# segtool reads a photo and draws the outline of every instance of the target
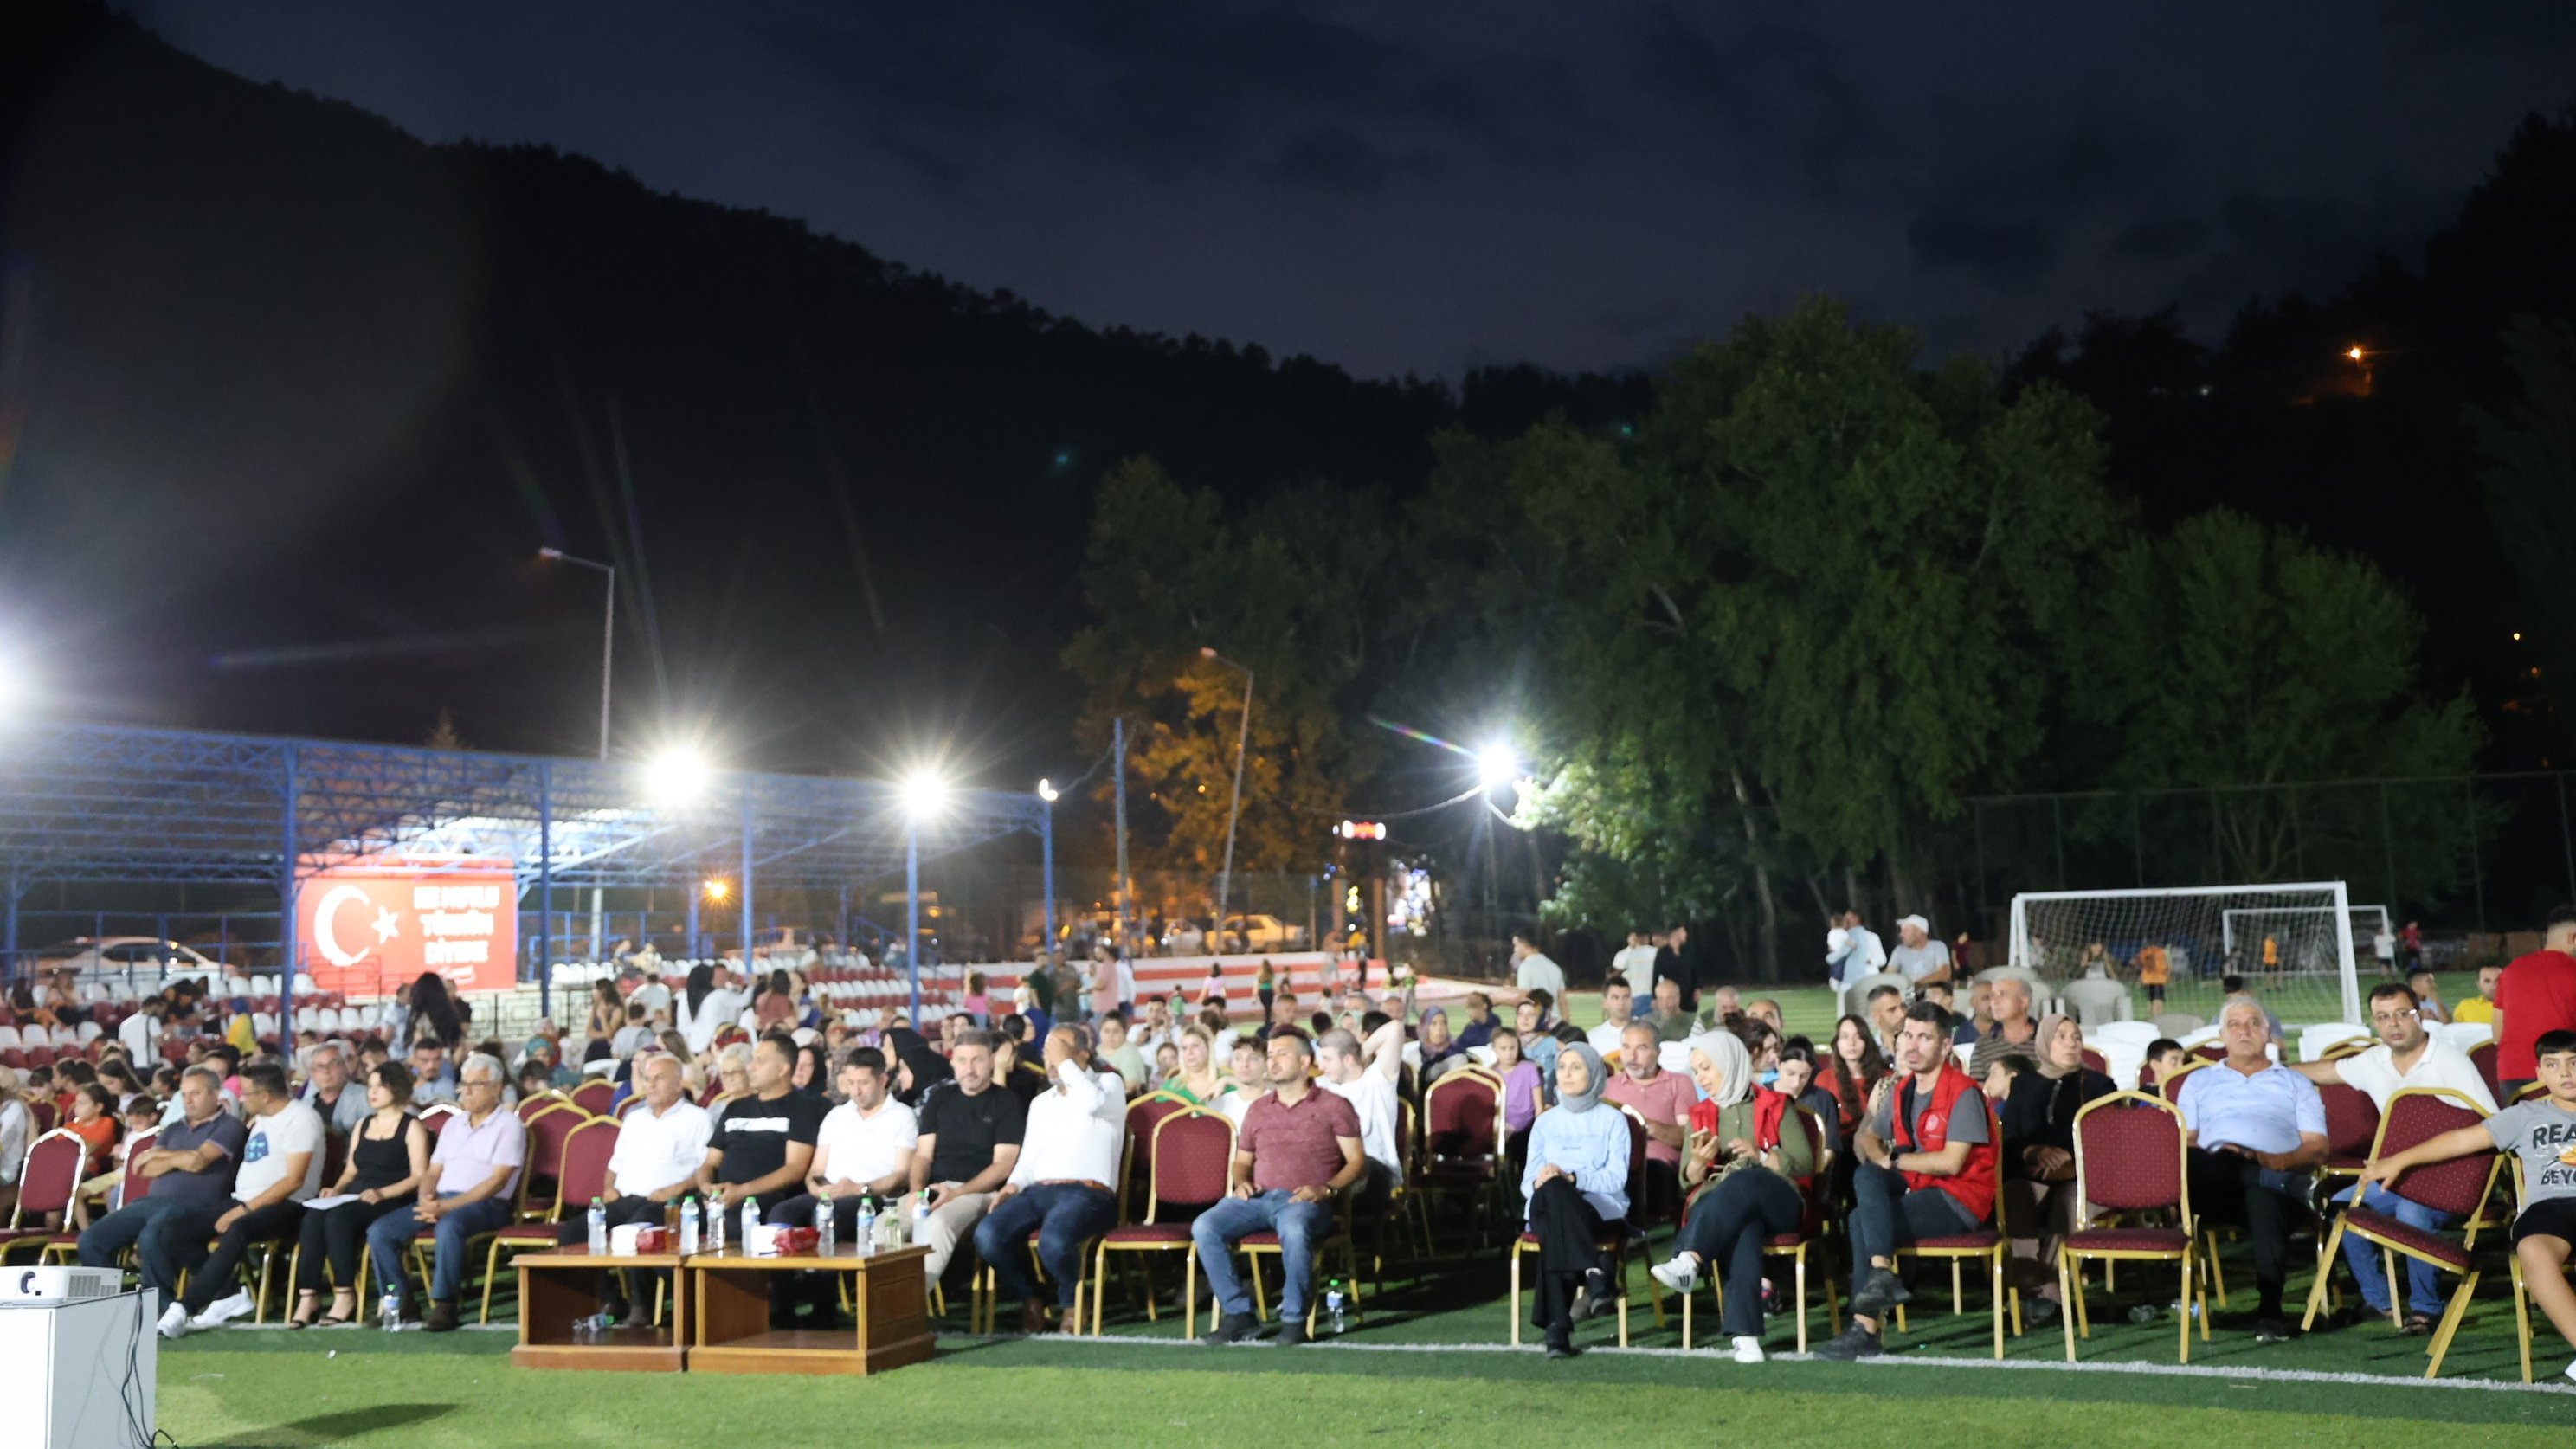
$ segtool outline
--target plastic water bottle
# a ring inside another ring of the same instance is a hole
[[[836,1247],[837,1233],[835,1199],[826,1188],[817,1194],[815,1216],[817,1235],[816,1251],[820,1255],[830,1255]]]
[[[587,1253],[596,1256],[605,1256],[609,1249],[609,1241],[606,1210],[602,1198],[594,1197],[587,1212]]]
[[[717,1204],[711,1200],[704,1205],[705,1220],[704,1235],[706,1251],[713,1253],[722,1253],[726,1248],[725,1214]]]
[[[931,1209],[926,1190],[915,1195],[915,1204],[910,1226],[909,1242],[917,1243],[926,1241],[928,1237]]]
[[[759,1206],[755,1198],[745,1197],[741,1209],[741,1244],[745,1252],[751,1251],[756,1238],[755,1230],[760,1222]]]
[[[1325,1294],[1325,1315],[1327,1332],[1336,1335],[1344,1333],[1347,1327],[1346,1303],[1348,1298],[1341,1279],[1335,1278],[1328,1281]]]
[[[695,1197],[689,1196],[680,1200],[678,1240],[680,1255],[687,1256],[696,1254],[699,1246],[699,1224],[698,1207]]]
[[[388,1333],[399,1331],[402,1325],[402,1295],[394,1291],[387,1291],[382,1297],[380,1307],[380,1328]]]
[[[874,1248],[874,1230],[878,1214],[872,1197],[862,1196],[854,1220],[853,1234],[858,1253],[862,1256],[870,1255]]]

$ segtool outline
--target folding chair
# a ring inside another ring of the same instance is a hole
[[[552,1219],[560,1196],[559,1183],[565,1146],[573,1132],[594,1119],[567,1100],[561,1100],[523,1119],[526,1135],[526,1163],[522,1184],[522,1202],[516,1220]]]
[[[2460,1218],[2465,1224],[2460,1242],[2404,1223],[2390,1215],[2355,1203],[2341,1204],[2322,1258],[2330,1266],[2346,1231],[2381,1247],[2390,1289],[2391,1317],[2398,1322],[2396,1258],[2400,1256],[2460,1275],[2461,1280],[2428,1346],[2427,1379],[2436,1376],[2480,1277],[2472,1256],[2485,1205],[2502,1170],[2503,1156],[2491,1148],[2445,1162],[2414,1168],[2387,1185],[2387,1189],[2431,1210]],[[2375,1162],[2451,1131],[2476,1125],[2488,1115],[2464,1097],[2446,1088],[2407,1088],[2391,1097],[2370,1157]],[[2311,1292],[2305,1322],[2311,1326],[2324,1301],[2326,1274],[2322,1269]]]
[[[1794,1264],[1798,1353],[1808,1351],[1807,1281],[1809,1248],[1823,1242],[1831,1226],[1826,1195],[1830,1192],[1829,1174],[1818,1172],[1798,1181],[1804,1205],[1802,1221],[1796,1230],[1770,1238],[1763,1247],[1764,1259],[1787,1258]],[[1790,1115],[1806,1132],[1814,1157],[1821,1160],[1825,1139],[1820,1117],[1810,1107],[1794,1106]],[[1827,1302],[1829,1330],[1839,1332],[1839,1299],[1832,1271],[1822,1273]],[[1682,1298],[1682,1346],[1686,1351],[1694,1346],[1694,1294],[1683,1294]],[[1707,1264],[1711,1297],[1722,1304],[1722,1277],[1718,1264]]]
[[[2009,1240],[2002,1230],[2002,1194],[1998,1192],[1989,1213],[1991,1226],[1962,1233],[1921,1239],[1897,1246],[1891,1253],[1891,1265],[1901,1273],[1905,1258],[1947,1259],[1951,1268],[1954,1316],[1964,1312],[1963,1265],[1970,1260],[1986,1260],[1992,1289],[1994,1357],[2001,1360],[2005,1353],[2005,1316],[2009,1305],[2015,1337],[2022,1331],[2019,1289],[2006,1289],[2004,1270]],[[1989,1142],[2000,1144],[2003,1136],[1991,1102],[1987,1103]],[[1894,1312],[1899,1331],[1907,1330],[1906,1306],[1900,1303]]]
[[[1470,1203],[1470,1227],[1499,1205],[1502,1137],[1502,1085],[1499,1078],[1476,1068],[1455,1068],[1436,1079],[1425,1094],[1423,1154],[1417,1177],[1416,1201],[1423,1203],[1427,1233],[1430,1203],[1446,1197],[1463,1195]]]
[[[1152,1129],[1144,1188],[1146,1208],[1142,1221],[1113,1227],[1094,1249],[1092,1335],[1102,1335],[1109,1253],[1168,1253],[1178,1249],[1185,1254],[1182,1294],[1185,1314],[1185,1337],[1195,1338],[1196,1247],[1190,1220],[1226,1196],[1235,1139],[1234,1125],[1223,1113],[1188,1107],[1159,1117]],[[1145,1297],[1149,1321],[1156,1311],[1149,1278]],[[1163,1217],[1165,1208],[1179,1209],[1173,1220]]]
[[[1603,1224],[1595,1245],[1596,1250],[1612,1258],[1610,1277],[1616,1296],[1619,1346],[1629,1345],[1629,1299],[1627,1257],[1632,1248],[1643,1246],[1644,1236],[1624,1219]],[[1540,1247],[1535,1235],[1525,1230],[1517,1234],[1509,1255],[1511,1291],[1507,1303],[1511,1345],[1521,1344],[1521,1319],[1522,1258],[1537,1254]],[[1646,1135],[1644,1119],[1631,1109],[1621,1109],[1630,1129],[1629,1200],[1633,1207],[1642,1203],[1646,1188]],[[1667,1319],[1661,1304],[1660,1287],[1649,1279],[1657,1328],[1661,1328]]]
[[[615,1085],[608,1081],[595,1078],[584,1082],[569,1093],[571,1102],[593,1116],[609,1115],[615,1095]]]
[[[486,1259],[486,1271],[479,1322],[488,1323],[493,1290],[504,1253],[550,1250],[558,1245],[559,1229],[567,1203],[586,1213],[591,1200],[604,1194],[610,1162],[622,1127],[615,1119],[587,1118],[571,1128],[557,1148],[557,1189],[552,1203],[539,1222],[506,1226],[491,1236]]]
[[[2150,1094],[2124,1090],[2080,1107],[2074,1125],[2076,1172],[2076,1227],[2061,1243],[2057,1268],[2068,1362],[2075,1362],[2077,1334],[2089,1338],[2089,1312],[2084,1295],[2083,1262],[2092,1259],[2116,1261],[2170,1261],[2179,1264],[2182,1303],[2194,1303],[2192,1267],[2195,1237],[2187,1180],[2187,1133],[2177,1108]],[[2096,1211],[2119,1214],[2172,1213],[2175,1226],[2093,1227]],[[2179,1362],[2187,1363],[2192,1319],[2197,1315],[2205,1342],[2209,1332],[2205,1307],[2196,1315],[2188,1309],[2181,1315]]]

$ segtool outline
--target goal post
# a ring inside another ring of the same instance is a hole
[[[2164,1009],[2215,1019],[2222,976],[2241,974],[2284,1024],[2363,1020],[2356,939],[2387,930],[2385,909],[2368,906],[2359,931],[2345,882],[2026,892],[2013,897],[2009,922],[2008,962],[2057,983],[2085,973],[2098,944],[2118,978],[2135,984],[2140,952],[2161,947],[2171,967]],[[2143,990],[2134,987],[2140,1017],[2148,1015]]]

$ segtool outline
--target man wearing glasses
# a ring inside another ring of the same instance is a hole
[[[2293,1069],[2316,1084],[2341,1083],[2366,1093],[2383,1115],[2396,1092],[2411,1088],[2439,1088],[2455,1092],[2490,1115],[2497,1106],[2475,1065],[2463,1051],[2425,1030],[2420,1001],[2409,986],[2389,982],[2373,989],[2368,1003],[2378,1044],[2357,1055],[2338,1060],[2303,1063]],[[2346,1237],[2345,1255],[2371,1315],[2384,1316],[2390,1312],[2390,1290],[2377,1248],[2354,1234]],[[2412,1307],[2405,1320],[2407,1333],[2430,1333],[2442,1302],[2436,1269],[2428,1263],[2410,1260],[2406,1298]],[[2428,1231],[2448,1229],[2454,1220],[2373,1183],[2364,1189],[2362,1205],[2388,1214],[2411,1226]],[[2335,1200],[2349,1201],[2353,1190],[2347,1187]]]
[[[457,1097],[461,1109],[443,1124],[416,1207],[377,1218],[366,1234],[383,1293],[398,1295],[402,1318],[409,1320],[414,1310],[403,1265],[410,1242],[423,1227],[435,1230],[430,1313],[425,1327],[437,1333],[457,1328],[457,1295],[468,1264],[468,1247],[473,1237],[498,1230],[508,1222],[514,1209],[516,1183],[525,1162],[526,1133],[519,1117],[501,1105],[507,1071],[496,1057],[477,1053],[466,1058],[458,1074]]]

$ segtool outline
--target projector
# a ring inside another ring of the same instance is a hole
[[[0,1267],[0,1302],[75,1302],[116,1296],[120,1292],[122,1275],[114,1270],[73,1267]]]

